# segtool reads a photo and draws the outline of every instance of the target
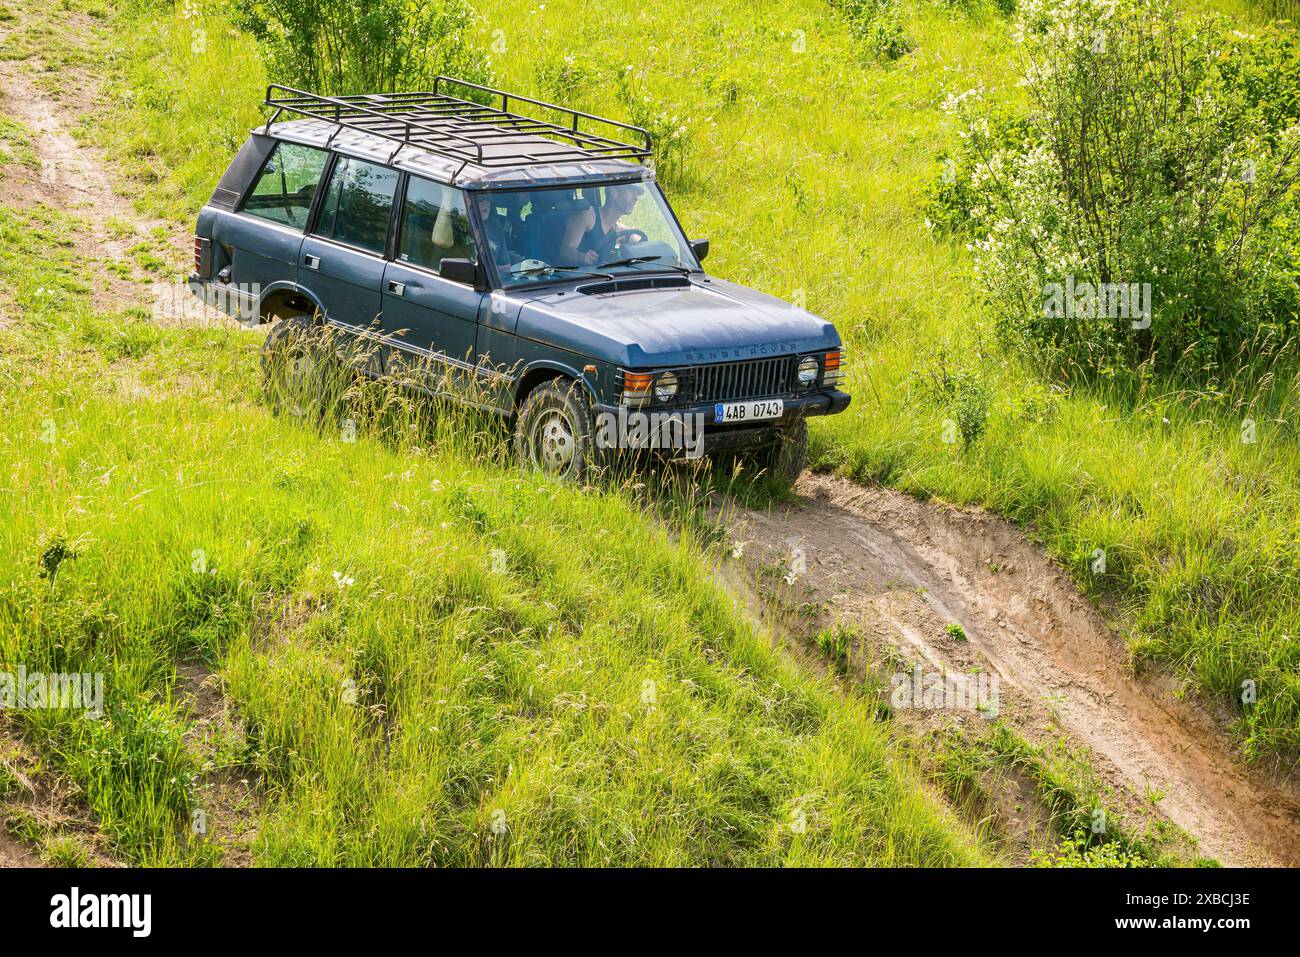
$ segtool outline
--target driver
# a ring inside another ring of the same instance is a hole
[[[643,185],[633,183],[607,187],[605,202],[600,205],[598,192],[594,192],[589,205],[572,213],[568,219],[563,240],[563,251],[567,261],[584,264],[595,264],[612,253],[620,233],[627,228],[619,221],[634,209],[644,191]]]

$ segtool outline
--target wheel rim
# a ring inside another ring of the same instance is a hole
[[[533,430],[533,455],[535,463],[547,472],[560,473],[569,471],[572,467],[576,453],[575,431],[568,416],[560,410],[552,409],[542,414]]]

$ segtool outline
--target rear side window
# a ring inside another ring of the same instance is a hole
[[[309,211],[328,156],[324,151],[296,144],[282,142],[275,148],[246,199],[242,210],[249,214],[300,229],[306,226]]]
[[[314,234],[379,254],[384,251],[398,174],[395,170],[353,158],[340,156],[333,170]]]
[[[460,190],[413,177],[408,180],[407,192],[403,209],[399,242],[398,259],[402,262],[427,268],[437,272],[444,258],[459,258],[476,260],[476,248],[466,212],[465,194]]]

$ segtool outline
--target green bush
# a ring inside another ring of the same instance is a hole
[[[686,179],[690,159],[696,148],[699,131],[711,123],[711,119],[701,118],[689,108],[679,104],[673,111],[666,107],[647,89],[645,73],[628,66],[619,73],[617,79],[617,95],[626,110],[629,122],[649,131],[654,154],[654,167],[661,180],[669,184],[681,186]]]
[[[1031,855],[1032,866],[1055,868],[1142,868],[1151,866],[1147,859],[1116,842],[1090,843],[1088,835],[1083,831],[1072,836],[1063,838],[1057,848],[1047,851],[1034,851]]]
[[[1233,33],[1217,18],[1185,22],[1168,0],[1081,0],[1030,0],[1021,5],[1017,28],[1031,113],[1021,117],[985,103],[982,90],[949,97],[946,107],[958,122],[962,143],[957,157],[944,165],[933,220],[969,233],[979,276],[1005,339],[1052,366],[1104,373],[1148,363],[1157,370],[1202,370],[1292,339],[1300,307],[1300,206],[1297,202],[1300,162],[1298,41],[1293,33],[1268,30],[1255,37]]]
[[[489,78],[486,56],[471,44],[467,33],[475,13],[464,0],[253,0],[234,0],[235,21],[259,41],[271,80],[325,94],[427,90],[436,74],[445,73],[478,82]]]
[[[838,8],[847,21],[852,32],[872,56],[888,61],[895,60],[911,52],[913,45],[900,24],[898,0],[832,0],[834,6]]]
[[[987,429],[992,399],[992,391],[983,373],[977,370],[959,368],[946,349],[940,349],[923,362],[917,374],[919,389],[939,406],[944,413],[952,417],[964,449],[968,449],[980,439]]]

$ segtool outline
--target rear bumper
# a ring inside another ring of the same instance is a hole
[[[226,314],[249,327],[256,326],[259,320],[260,298],[258,289],[235,284],[225,283],[212,279],[203,279],[195,272],[188,277],[188,286],[193,295],[203,304]]]

